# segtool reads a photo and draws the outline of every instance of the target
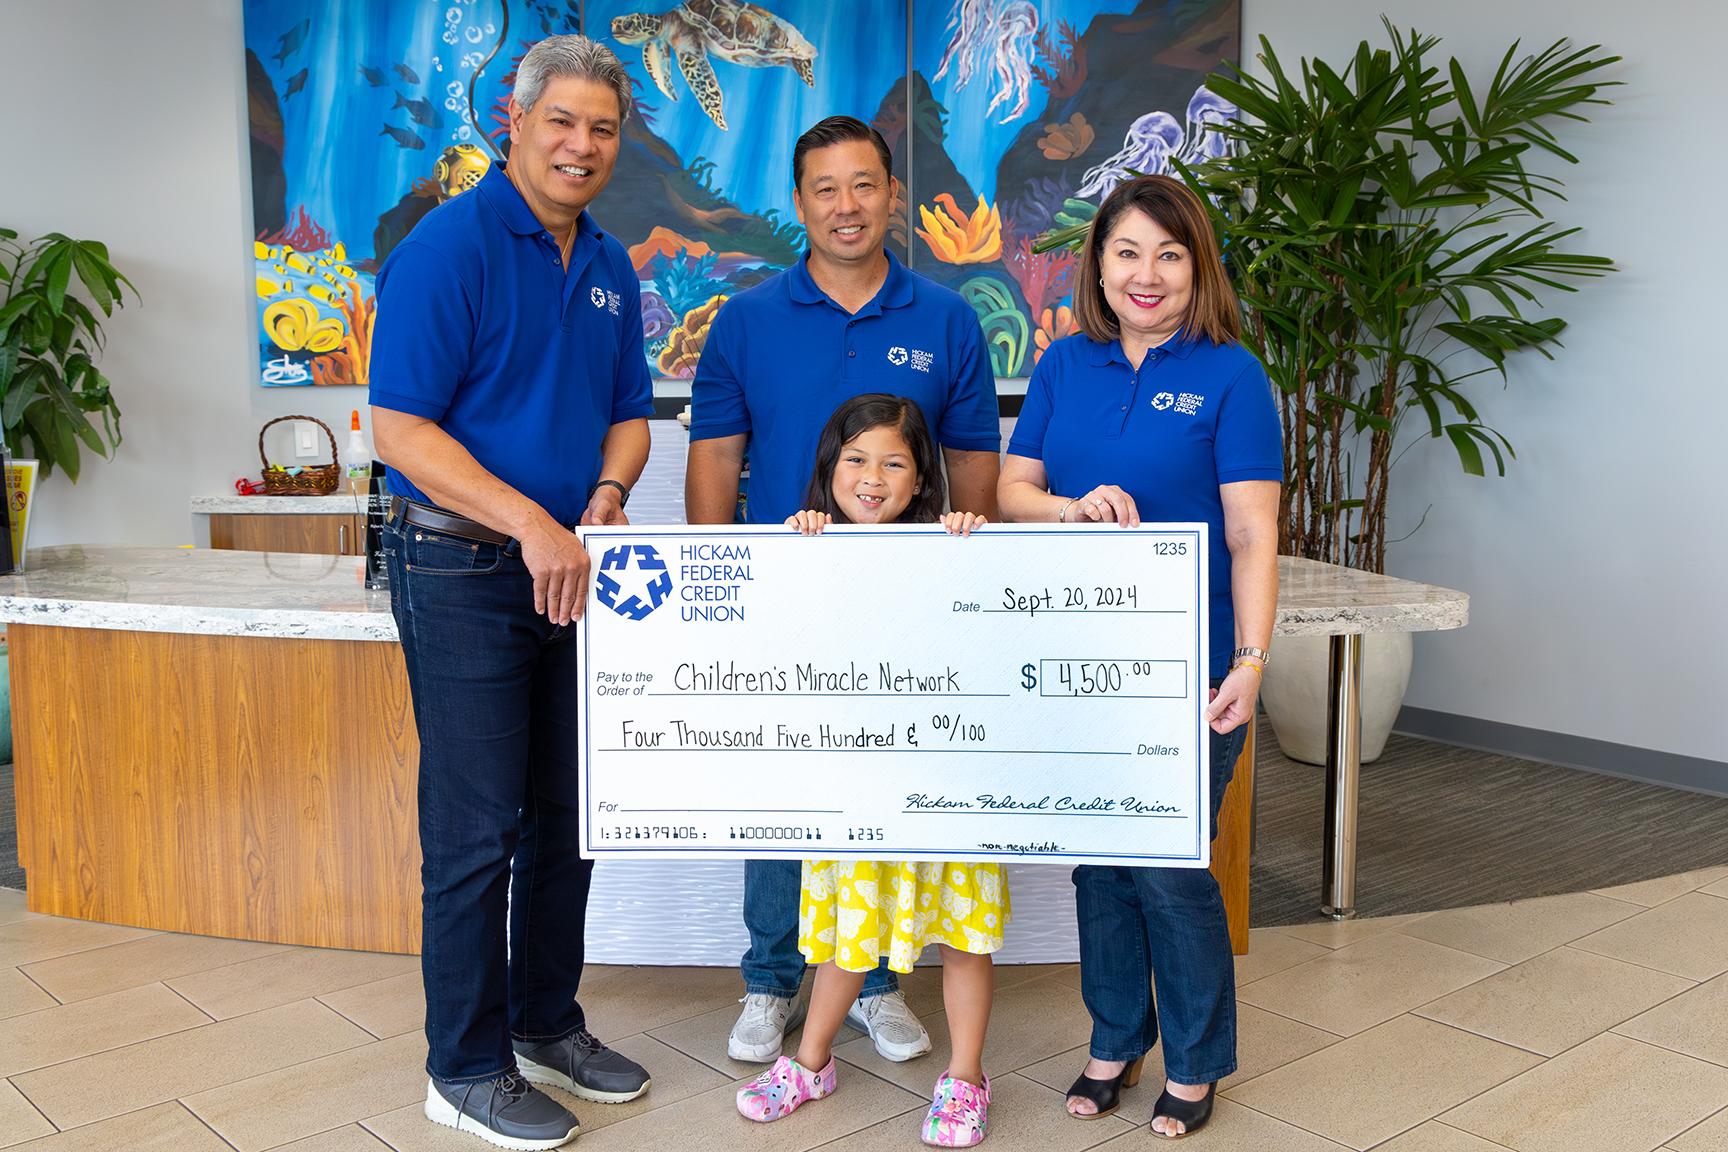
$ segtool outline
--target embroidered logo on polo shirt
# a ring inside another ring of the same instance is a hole
[[[595,576],[597,598],[604,605],[626,619],[641,620],[664,603],[672,593],[673,583],[665,562],[654,547],[647,545],[621,545],[608,550],[604,555]],[[631,577],[632,558],[637,575]]]
[[[1153,397],[1151,401],[1151,406],[1156,410],[1162,411],[1170,408],[1175,401],[1175,396],[1168,392],[1160,392]]]
[[[620,293],[603,289],[597,285],[590,289],[590,298],[596,308],[605,308],[614,316],[621,315],[622,298]]]
[[[590,295],[593,304],[598,308],[603,308],[606,304],[606,294],[605,290],[597,286],[591,288]]]
[[[908,352],[904,347],[896,346],[889,349],[887,355],[889,362],[897,366],[906,364],[908,359]]]
[[[1189,415],[1197,414],[1204,400],[1204,396],[1199,394],[1183,393],[1177,397],[1175,404],[1176,411],[1180,414]]]
[[[930,372],[934,358],[933,353],[927,351],[914,349],[911,353],[911,366],[915,371]]]

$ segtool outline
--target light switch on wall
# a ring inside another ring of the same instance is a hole
[[[307,457],[320,455],[321,450],[317,440],[317,427],[309,421],[294,421],[295,435],[295,457]]]

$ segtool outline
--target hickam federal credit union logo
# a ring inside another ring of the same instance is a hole
[[[641,620],[663,604],[671,595],[673,584],[667,565],[653,546],[640,544],[616,546],[604,552],[596,578],[597,597],[602,604],[627,620]]]

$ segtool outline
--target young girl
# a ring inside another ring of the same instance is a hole
[[[836,1090],[833,1042],[867,975],[884,955],[895,972],[909,973],[926,944],[939,943],[943,961],[943,993],[952,1046],[951,1064],[938,1081],[920,1134],[925,1144],[970,1148],[986,1135],[989,1082],[980,1062],[993,991],[992,952],[1001,947],[1010,904],[1002,866],[984,863],[807,860],[803,862],[799,949],[819,967],[796,1058],[783,1057],[737,1096],[739,1112],[751,1121],[773,1121]],[[822,433],[804,509],[786,522],[807,535],[819,534],[828,523],[943,523],[949,533],[965,536],[985,519],[970,513],[941,514],[943,493],[935,446],[916,403],[908,399],[872,393],[845,402],[833,415]]]

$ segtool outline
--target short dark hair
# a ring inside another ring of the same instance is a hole
[[[815,125],[798,138],[793,155],[794,188],[801,188],[807,152],[852,141],[867,141],[873,145],[882,163],[885,176],[892,177],[892,153],[883,136],[873,127],[851,116],[838,115],[828,117]]]
[[[805,494],[803,508],[828,513],[839,523],[854,523],[838,506],[832,494],[832,481],[844,446],[875,427],[893,427],[911,450],[919,491],[895,523],[931,523],[940,520],[944,504],[944,487],[936,447],[920,408],[913,399],[875,392],[854,397],[839,405],[819,436],[814,469]]]
[[[1121,337],[1118,319],[1106,300],[1099,280],[1103,247],[1119,221],[1129,210],[1140,210],[1188,250],[1194,265],[1192,295],[1182,322],[1183,339],[1192,340],[1204,335],[1215,344],[1240,343],[1241,322],[1239,298],[1225,271],[1209,217],[1197,196],[1182,181],[1163,175],[1146,175],[1120,184],[1103,203],[1090,225],[1076,271],[1073,311],[1078,327],[1096,342],[1107,343]]]

